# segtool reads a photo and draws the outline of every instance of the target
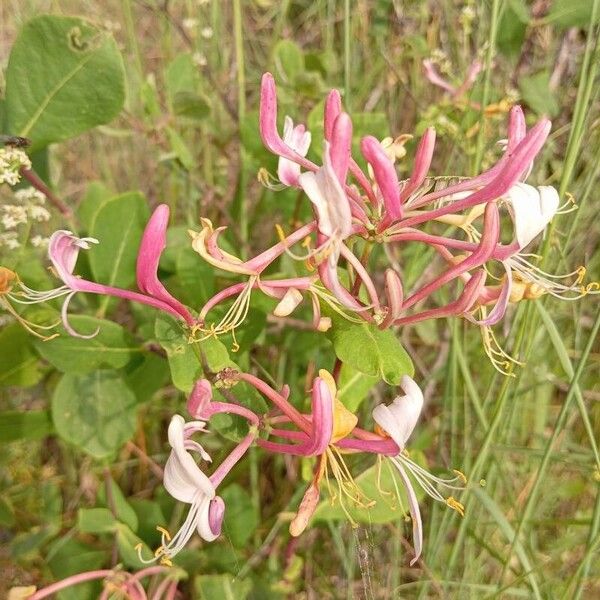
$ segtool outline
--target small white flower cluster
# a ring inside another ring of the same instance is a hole
[[[16,249],[20,247],[20,243],[18,240],[18,236],[16,231],[8,231],[0,234],[0,247],[4,247],[10,250]]]
[[[28,156],[23,150],[8,146],[0,148],[0,184],[5,183],[12,186],[16,185],[20,180],[20,168],[31,169],[31,162]]]
[[[15,204],[4,204],[0,206],[0,222],[6,231],[0,235],[0,246],[13,250],[20,246],[16,229],[20,225],[26,224],[30,220],[36,222],[47,222],[50,218],[51,214],[44,206],[46,200],[44,194],[32,187],[15,191],[13,197],[16,202]],[[40,235],[35,235],[31,240],[33,247],[45,247],[49,241]]]

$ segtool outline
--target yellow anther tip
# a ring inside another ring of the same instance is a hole
[[[453,468],[453,472],[459,479],[463,484],[467,484],[467,478],[460,470],[454,469]]]

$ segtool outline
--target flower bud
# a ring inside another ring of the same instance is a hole
[[[290,524],[289,531],[293,537],[297,537],[302,534],[308,525],[309,521],[316,509],[319,501],[320,495],[318,487],[313,482],[307,489],[303,497],[296,515]]]
[[[201,418],[204,412],[212,400],[212,387],[210,383],[207,379],[199,379],[196,383],[190,396],[187,402],[187,408],[188,412],[194,419]]]

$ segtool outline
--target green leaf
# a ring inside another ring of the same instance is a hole
[[[167,133],[172,152],[175,158],[177,158],[181,164],[186,170],[191,171],[195,169],[196,165],[195,160],[191,151],[186,143],[179,133],[174,129],[170,127],[166,128]]]
[[[520,52],[527,28],[527,20],[523,20],[524,15],[521,11],[520,16],[512,6],[512,4],[518,5],[520,1],[518,2],[513,2],[504,9],[498,29],[497,42],[497,46],[502,53],[508,56],[517,56]],[[525,10],[528,18],[527,10]]]
[[[130,528],[123,524],[119,523],[116,527],[117,534],[116,539],[120,557],[125,565],[133,569],[142,569],[145,565],[140,560],[136,547],[141,543],[141,556],[146,559],[152,558],[153,554],[145,543],[137,536],[132,532]]]
[[[348,363],[344,363],[340,372],[340,377],[338,385],[338,399],[352,412],[356,412],[363,400],[367,398],[370,390],[379,382],[379,378],[367,375],[351,367]]]
[[[549,86],[550,74],[546,71],[542,71],[532,76],[519,78],[519,87],[523,100],[536,112],[541,115],[543,114],[552,117],[557,115],[560,111],[560,107],[554,93],[550,90]]]
[[[401,480],[394,467],[389,460],[384,459],[381,465],[380,474],[378,464],[375,464],[354,479],[364,494],[363,503],[367,504],[369,499],[375,503],[372,507],[360,506],[351,502],[348,498],[344,498],[345,508],[355,521],[363,523],[384,523],[396,520],[402,519],[408,510],[408,504],[407,495]],[[314,520],[348,520],[347,514],[340,504],[339,494],[333,503],[329,497],[321,501],[314,514]],[[414,451],[410,453],[412,460],[421,465],[426,464],[422,452]],[[418,499],[424,496],[422,488],[413,481],[413,486]],[[332,489],[337,491],[336,482],[332,481]],[[396,488],[400,492],[400,503],[397,498]],[[379,490],[385,491],[383,496]]]
[[[144,356],[140,356],[126,367],[125,381],[128,386],[136,395],[138,402],[145,402],[151,400],[154,394],[169,382],[169,371],[168,362],[161,356],[152,352],[148,352]]]
[[[305,65],[303,53],[299,46],[293,41],[284,39],[277,42],[274,48],[273,53],[275,68],[279,77],[286,83],[290,83],[304,71]]]
[[[0,386],[13,386],[27,387],[35,385],[40,379],[42,375],[39,368],[39,361],[32,348],[32,336],[17,323],[13,323],[3,328],[0,332]]]
[[[149,216],[148,206],[145,197],[139,192],[129,192],[113,198],[104,204],[97,213],[90,230],[90,235],[99,241],[98,246],[93,246],[89,253],[91,267],[95,280],[106,285],[124,288],[132,286],[135,280],[137,254],[141,240],[142,234]]]
[[[573,27],[589,27],[592,13],[593,4],[593,0],[569,0],[568,2],[555,0],[551,6],[549,11],[544,20],[560,29],[565,29]],[[600,13],[596,21],[600,21]]]
[[[125,384],[117,373],[106,371],[96,371],[88,374],[80,375],[66,373],[59,382],[52,397],[52,417],[57,432],[64,440],[77,446],[96,458],[101,459],[109,456],[119,449],[135,433],[136,421],[136,399],[134,394]]]
[[[166,315],[161,314],[156,318],[155,333],[157,340],[162,347],[166,351],[173,383],[179,390],[190,393],[197,379],[202,378],[202,369],[198,358],[178,322]]]
[[[235,547],[240,548],[244,547],[252,536],[259,522],[259,516],[253,503],[250,494],[237,483],[233,483],[219,492],[226,505],[223,527],[223,532]]]
[[[83,533],[95,534],[113,532],[117,524],[117,521],[110,510],[106,508],[99,508],[83,509],[78,509],[77,522],[77,528]]]
[[[100,369],[118,369],[126,365],[130,360],[134,351],[132,338],[123,327],[114,322],[83,315],[75,315],[70,318],[70,323],[77,332],[84,334],[90,334],[98,330],[96,337],[88,339],[74,337],[65,332],[60,336],[48,341],[37,341],[35,345],[41,356],[60,371],[70,373],[85,373]]]
[[[138,527],[137,532],[140,537],[150,543],[158,545],[160,542],[161,534],[157,531],[156,526],[161,526],[167,523],[160,505],[155,501],[137,498],[129,498],[129,504],[134,510],[138,520]]]
[[[125,99],[124,65],[115,41],[109,33],[80,18],[45,15],[33,18],[25,24],[13,46],[9,59],[6,75],[6,108],[11,130],[32,140],[32,151],[52,143],[71,138],[98,125],[107,123],[119,114]]]
[[[332,311],[327,311],[332,317],[332,327],[328,334],[333,343],[336,355],[342,362],[367,375],[381,378],[390,385],[398,385],[403,375],[412,375],[414,371],[411,359],[391,330],[382,331],[372,324],[351,322]]]
[[[111,495],[110,506],[107,496],[107,488],[106,484],[100,487],[98,493],[98,502],[106,508],[114,509],[117,519],[129,527],[132,531],[137,532],[138,526],[138,522],[137,515],[120,488],[114,480],[110,479]]]
[[[5,411],[0,414],[0,439],[5,443],[21,439],[26,440],[34,440],[42,438],[54,432],[54,430],[49,411],[45,410],[37,411]]]
[[[88,184],[85,194],[77,208],[77,215],[82,226],[86,232],[90,231],[92,223],[97,213],[105,203],[116,195],[102,182],[95,181]]]
[[[229,574],[221,575],[199,575],[195,577],[194,584],[195,590],[200,600],[245,600],[252,589],[252,582],[248,580],[241,580]]]
[[[165,70],[165,87],[172,101],[179,92],[196,92],[200,83],[200,76],[198,68],[194,63],[192,53],[183,53],[177,55],[169,64]]]
[[[173,100],[173,111],[177,116],[184,117],[197,121],[201,121],[205,119],[210,115],[211,109],[210,104],[206,97],[196,93],[187,91],[180,91],[175,96]]]

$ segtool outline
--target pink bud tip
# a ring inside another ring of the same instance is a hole
[[[201,418],[212,400],[212,387],[209,381],[205,379],[199,379],[196,383],[192,392],[187,402],[187,409],[192,418]]]
[[[334,89],[335,90],[331,90],[326,100],[324,112],[324,135],[326,140],[330,142],[332,134],[334,122],[342,110],[341,99],[339,91]]]
[[[221,534],[223,519],[224,518],[225,506],[224,500],[220,496],[216,496],[210,501],[209,512],[209,526],[213,534],[217,536]]]

